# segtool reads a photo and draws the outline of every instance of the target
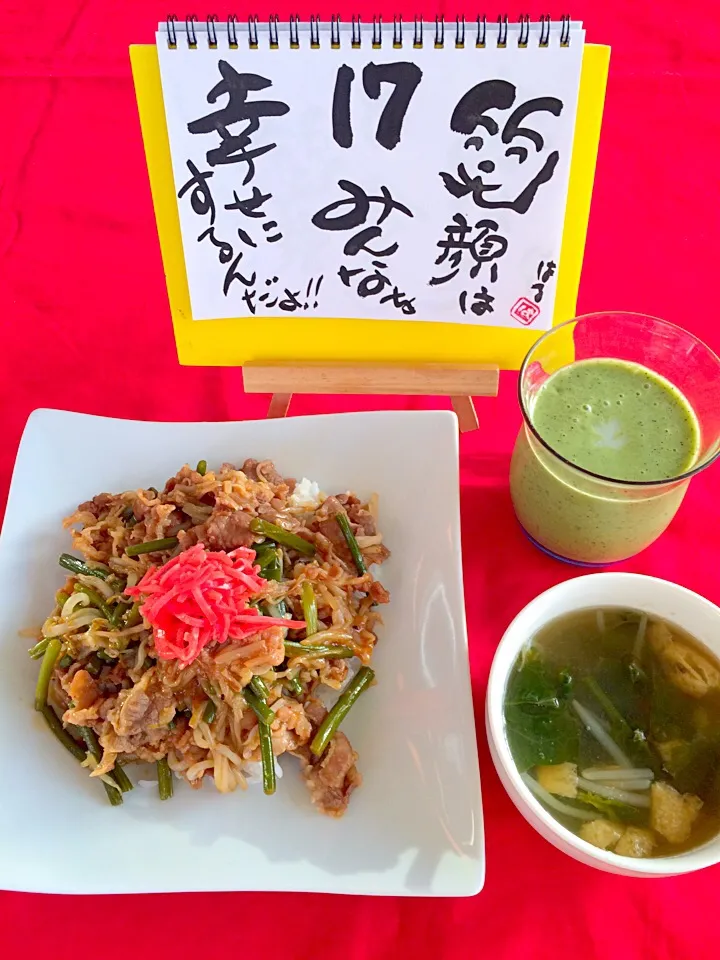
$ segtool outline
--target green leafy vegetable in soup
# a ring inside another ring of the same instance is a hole
[[[580,611],[555,620],[537,634],[516,661],[508,681],[504,705],[506,732],[511,752],[526,785],[553,816],[590,844],[626,857],[665,856],[699,846],[720,831],[720,662],[694,638],[675,626],[632,611],[608,608]]]
[[[505,704],[505,720],[515,760],[521,772],[540,764],[554,764],[573,759],[577,755],[578,743],[577,725],[570,714],[567,677],[542,661],[537,651],[530,649],[524,656],[522,664],[514,670],[508,685]]]

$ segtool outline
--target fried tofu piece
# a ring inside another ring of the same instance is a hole
[[[631,826],[626,828],[615,847],[614,852],[619,855],[634,858],[643,858],[651,856],[653,850],[656,844],[656,840],[652,832],[646,829]]]
[[[712,690],[720,690],[720,669],[711,657],[680,639],[675,638],[667,624],[660,622],[652,622],[647,629],[647,636],[649,644],[656,656],[667,679],[685,694],[698,699],[703,697]]]
[[[579,831],[579,837],[592,845],[604,850],[612,849],[616,845],[623,835],[624,831],[623,826],[606,819],[599,819],[583,823]]]
[[[567,762],[559,764],[540,766],[536,767],[537,782],[546,790],[554,795],[573,799],[577,797],[577,782],[578,776],[576,764]]]
[[[579,831],[580,837],[600,849],[613,851],[619,855],[634,858],[650,857],[656,844],[656,838],[650,830],[630,826],[626,827],[621,824],[603,819],[598,819],[583,824]]]
[[[690,794],[681,794],[669,784],[661,782],[657,782],[652,785],[650,792],[651,800],[650,821],[652,828],[671,843],[684,843],[689,837],[694,823],[703,805],[703,801],[697,796]]]

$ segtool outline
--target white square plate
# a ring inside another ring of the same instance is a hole
[[[393,895],[457,896],[477,894],[484,880],[484,848],[479,775],[468,663],[461,566],[456,420],[445,412],[390,412],[347,414],[251,422],[161,423],[118,420],[40,409],[30,416],[18,452],[0,544],[0,661],[0,768],[5,772],[0,807],[0,888],[53,893],[90,893],[261,890]],[[186,462],[242,462],[248,457],[273,459],[283,474],[314,479],[328,494],[352,488],[362,495],[380,494],[380,526],[393,556],[380,570],[391,597],[373,661],[378,683],[361,698],[343,726],[358,754],[364,780],[341,821],[324,817],[314,810],[293,758],[281,759],[284,773],[274,797],[265,797],[260,786],[222,796],[209,785],[197,792],[179,783],[173,800],[161,804],[154,790],[137,788],[115,809],[54,739],[32,705],[38,664],[28,658],[19,630],[42,623],[54,592],[65,581],[56,559],[70,544],[60,520],[93,494],[162,484]]]

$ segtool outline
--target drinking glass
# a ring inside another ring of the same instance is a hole
[[[608,312],[582,316],[553,328],[536,342],[524,360],[519,377],[519,399],[523,420],[511,461],[510,488],[516,515],[527,536],[536,546],[557,559],[585,566],[599,566],[626,559],[650,545],[667,527],[679,507],[691,478],[709,466],[720,454],[720,360],[700,339],[672,324],[643,314]],[[558,453],[535,429],[532,418],[534,400],[547,378],[569,363],[598,358],[622,360],[639,364],[662,376],[681,392],[695,413],[700,431],[698,455],[689,470],[671,479],[648,481],[618,481],[577,466]]]

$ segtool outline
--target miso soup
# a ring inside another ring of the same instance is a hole
[[[720,662],[705,646],[674,624],[630,610],[606,608],[574,612],[552,622],[536,635],[514,664],[505,693],[504,711],[507,739],[514,759],[526,784],[555,818],[591,844],[621,856],[638,857],[668,856],[699,846],[720,832]]]

